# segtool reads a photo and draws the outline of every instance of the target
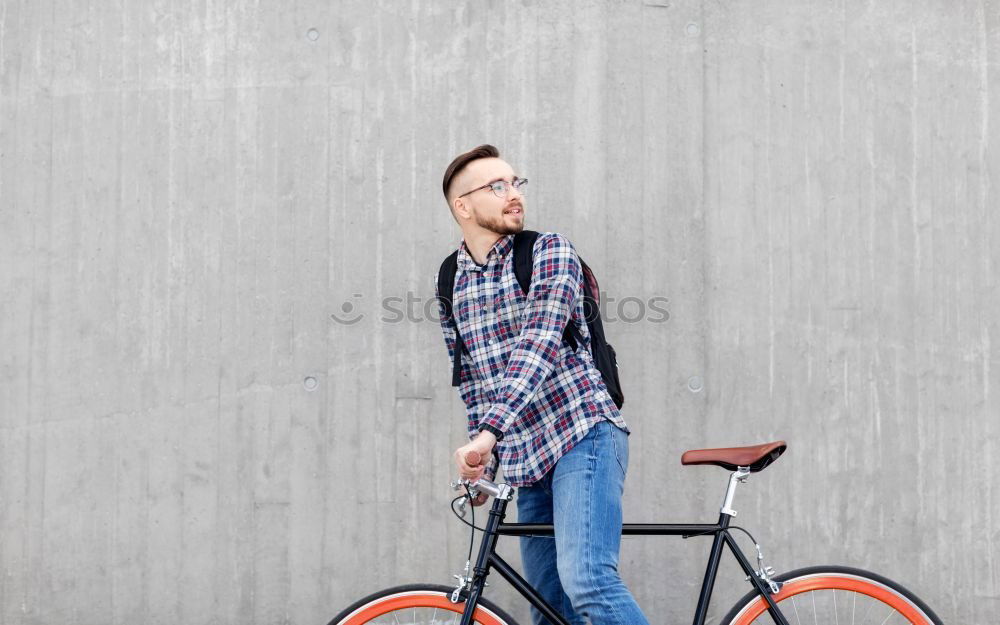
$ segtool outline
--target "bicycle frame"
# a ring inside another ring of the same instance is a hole
[[[514,569],[495,552],[498,536],[554,536],[552,524],[503,523],[510,497],[508,489],[503,496],[495,498],[484,532],[466,601],[461,625],[471,625],[474,612],[488,575],[493,568],[554,625],[569,625],[565,618],[560,614]],[[724,545],[728,547],[756,590],[767,602],[769,612],[776,625],[790,625],[771,598],[769,587],[758,575],[727,529],[735,512],[730,508],[736,478],[734,477],[717,523],[713,524],[623,524],[622,535],[665,536],[677,536],[688,537],[710,535],[714,537],[692,625],[704,625]]]

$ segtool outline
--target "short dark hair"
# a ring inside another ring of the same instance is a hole
[[[499,157],[499,152],[497,148],[488,144],[483,144],[455,158],[448,167],[445,173],[443,181],[443,192],[450,207],[451,202],[448,197],[452,182],[456,175],[472,161],[483,158]]]

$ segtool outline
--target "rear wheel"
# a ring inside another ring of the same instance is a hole
[[[805,623],[826,623],[844,625],[871,623],[878,625],[901,625],[907,623],[921,625],[941,625],[940,619],[915,595],[897,583],[864,570],[835,566],[821,566],[795,570],[775,577],[776,581],[783,582],[782,590],[772,597],[790,624]],[[727,625],[773,624],[767,609],[767,602],[755,591],[751,591],[741,599],[719,623]]]
[[[328,625],[394,624],[401,623],[417,625],[443,625],[459,622],[465,607],[465,602],[451,603],[450,596],[454,589],[443,585],[425,584],[412,584],[394,587],[379,591],[354,603],[335,617]],[[482,625],[517,625],[516,621],[489,601],[479,598],[473,622]]]

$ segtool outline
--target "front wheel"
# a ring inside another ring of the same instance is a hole
[[[914,594],[895,582],[863,570],[837,566],[820,566],[794,570],[775,577],[775,581],[784,582],[780,592],[772,597],[789,623],[838,623],[847,625],[856,623],[942,625],[940,619]],[[720,623],[727,625],[769,624],[773,622],[768,614],[766,601],[754,590],[742,597]]]
[[[441,625],[458,622],[465,608],[465,602],[451,603],[450,598],[453,589],[443,585],[425,584],[412,584],[389,588],[372,594],[354,603],[335,617],[328,625],[348,625],[402,623],[418,625]],[[482,625],[518,625],[511,617],[486,599],[480,598],[477,604],[473,622]]]

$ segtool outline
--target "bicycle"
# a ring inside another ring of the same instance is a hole
[[[704,625],[723,549],[727,546],[753,586],[719,622],[724,625],[745,625],[766,621],[765,613],[778,625],[790,625],[787,614],[794,615],[796,622],[841,624],[855,623],[941,625],[940,620],[924,602],[898,583],[868,571],[842,566],[812,566],[776,575],[773,568],[765,565],[760,545],[746,529],[729,524],[737,512],[732,508],[736,487],[774,462],[788,448],[784,440],[747,447],[689,450],[682,455],[683,465],[716,465],[732,471],[718,520],[715,524],[623,524],[622,535],[663,536],[714,536],[692,624]],[[509,615],[482,595],[489,573],[494,570],[554,625],[568,625],[567,621],[495,551],[499,536],[553,536],[553,525],[504,523],[506,508],[512,496],[512,487],[482,479],[472,483],[464,480],[451,483],[454,489],[464,488],[466,492],[452,500],[452,510],[471,530],[473,541],[476,531],[484,532],[475,566],[470,572],[472,541],[465,569],[455,588],[432,584],[413,584],[388,588],[361,599],[338,614],[328,625],[357,625],[383,622],[437,624],[439,614],[465,625],[517,625]],[[474,509],[471,523],[465,520],[466,504],[481,493],[495,498],[485,528],[475,527]],[[755,544],[757,565],[756,570],[736,542],[730,530],[741,530]],[[466,457],[471,467],[478,465],[480,459],[472,452]]]

